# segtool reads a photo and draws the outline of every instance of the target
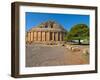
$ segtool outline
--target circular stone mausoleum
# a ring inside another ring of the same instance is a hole
[[[46,43],[55,42],[56,43],[65,41],[64,40],[64,36],[66,31],[61,25],[54,21],[49,20],[51,21],[44,22],[37,26],[32,28],[28,31],[26,33],[26,43]]]

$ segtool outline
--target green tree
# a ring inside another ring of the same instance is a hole
[[[89,29],[87,25],[85,24],[78,24],[74,26],[73,26],[69,32],[67,38],[69,40],[78,40],[79,44],[81,44],[80,40],[89,39]]]
[[[66,30],[64,37],[64,41],[68,41],[67,40],[68,31]]]

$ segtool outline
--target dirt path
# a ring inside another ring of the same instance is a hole
[[[86,64],[89,62],[83,59],[86,59],[82,56],[82,52],[81,51],[75,52],[72,51],[67,49],[66,47],[60,46],[45,46],[41,45],[43,46],[39,45],[27,45],[26,52],[26,67],[30,67],[43,66],[56,66],[60,65],[58,66],[63,65],[73,65],[77,64],[75,65],[80,64]]]

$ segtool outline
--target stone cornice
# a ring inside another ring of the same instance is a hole
[[[56,32],[64,32],[66,31],[61,29],[57,28],[59,29],[55,28],[33,28],[28,31],[29,32],[40,31],[44,31],[47,32],[45,31]]]

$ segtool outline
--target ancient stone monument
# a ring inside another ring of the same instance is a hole
[[[59,42],[63,42],[64,40],[64,36],[66,31],[61,25],[54,21],[49,20],[49,21],[44,22],[35,27],[31,28],[30,30],[26,32],[26,43],[34,43],[32,42],[37,43],[44,43],[57,42],[55,43]]]

